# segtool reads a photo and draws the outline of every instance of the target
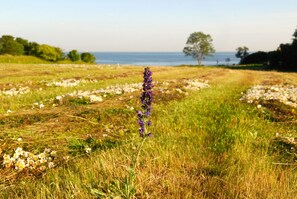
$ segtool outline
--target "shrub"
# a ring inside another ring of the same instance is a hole
[[[38,57],[39,57],[45,60],[50,61],[57,61],[62,59],[63,57],[63,53],[61,49],[59,48],[54,47],[44,44],[37,46],[37,53]]]
[[[94,55],[88,52],[83,53],[81,55],[81,59],[83,62],[90,63],[95,63],[96,59]]]
[[[79,53],[78,54],[77,50],[74,50],[70,51],[67,55],[67,57],[72,61],[79,61],[81,57]]]

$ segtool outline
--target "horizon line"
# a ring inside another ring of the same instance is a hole
[[[95,53],[93,52],[98,53],[184,53],[181,51],[77,51],[80,52],[86,52]],[[233,53],[237,51],[235,51],[217,51],[214,53]],[[251,51],[249,52],[253,52],[255,51]],[[70,51],[65,51],[68,52]]]

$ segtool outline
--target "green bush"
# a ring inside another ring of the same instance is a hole
[[[82,53],[81,56],[81,60],[84,62],[91,63],[95,63],[96,59],[94,55],[88,52],[84,52],[86,53]]]

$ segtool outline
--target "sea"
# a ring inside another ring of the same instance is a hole
[[[196,65],[198,64],[197,60],[193,59],[192,57],[186,56],[181,52],[92,52],[96,58],[96,63],[100,64],[117,65],[127,65],[150,66],[169,66],[190,65]],[[205,57],[202,62],[202,65],[208,66],[223,65],[229,65],[238,64],[240,60],[235,57],[235,52],[217,52],[211,56]]]

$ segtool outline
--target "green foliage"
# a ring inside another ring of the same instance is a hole
[[[68,102],[69,103],[75,105],[86,105],[90,104],[90,100],[84,97],[82,98],[76,98],[68,97],[67,99],[66,97],[64,104],[67,104],[67,100]]]
[[[23,55],[18,56],[10,55],[0,55],[0,63],[14,63],[33,64],[39,64],[50,63],[39,58],[33,56]]]
[[[268,52],[268,64],[270,67],[271,68],[277,67],[279,64],[280,56],[280,52],[278,51],[272,51]]]
[[[69,151],[72,155],[91,154],[90,153],[98,150],[99,151],[107,150],[110,149],[118,147],[121,143],[120,141],[116,140],[107,139],[101,140],[90,137],[89,137],[85,139],[71,139],[68,141],[68,145]]]
[[[278,159],[283,162],[291,162],[295,163],[297,159],[297,155],[296,150],[297,145],[295,141],[291,141],[296,139],[296,137],[284,136],[277,136],[271,141],[270,150],[271,154],[277,154],[277,159]]]
[[[38,53],[37,50],[39,46],[39,44],[35,42],[29,42],[28,49],[27,55],[28,54],[29,55],[38,57]]]
[[[92,54],[88,52],[84,52],[86,53],[82,53],[81,56],[81,60],[84,62],[91,63],[95,63],[96,59],[96,57]]]
[[[9,35],[3,35],[0,39],[0,55],[5,55],[3,54],[12,55],[28,55],[37,57],[42,59],[46,61],[57,61],[64,60],[65,56],[63,52],[60,48],[51,46],[46,44],[41,45],[35,42],[30,42],[27,40],[20,37],[14,38],[13,36]]]
[[[80,59],[80,55],[77,50],[73,50],[71,51],[67,54],[67,57],[72,61],[79,61]]]
[[[23,55],[24,53],[24,46],[15,40],[13,36],[7,35],[5,35],[0,38],[0,54],[4,54],[19,55]]]
[[[271,68],[275,68],[281,70],[297,70],[297,28],[293,34],[293,40],[291,44],[280,44],[280,45],[276,51],[274,51],[268,52],[268,59],[269,65]]]
[[[38,57],[39,57],[47,61],[58,61],[62,59],[63,57],[63,53],[61,49],[56,47],[54,47],[44,44],[37,46],[36,52],[37,52]]]
[[[123,180],[115,180],[111,182],[108,186],[108,190],[104,190],[101,188],[91,188],[91,194],[98,198],[111,198],[131,199],[135,198],[136,191],[136,187],[134,184],[135,179],[136,181],[136,176],[131,174],[130,176],[126,176]]]
[[[210,55],[215,52],[212,42],[213,41],[210,35],[209,34],[205,34],[202,32],[193,32],[189,37],[186,44],[188,45],[185,47],[184,47],[183,51],[186,56],[192,56],[193,58],[198,60],[198,64],[201,65],[202,60],[205,56]]]
[[[258,52],[253,53],[249,55],[248,55],[241,60],[241,64],[267,64],[268,60],[268,53],[262,51],[258,51]]]
[[[100,197],[104,196],[106,198],[119,198],[130,199],[135,198],[136,190],[136,185],[137,175],[136,171],[138,163],[138,159],[140,155],[141,150],[146,138],[145,138],[141,140],[141,141],[138,145],[137,149],[135,154],[133,154],[131,162],[129,167],[128,167],[126,176],[121,180],[115,180],[111,182],[108,186],[108,190],[104,191],[101,189],[92,188],[91,190],[91,194],[96,195],[94,196]]]
[[[22,39],[24,38],[17,37],[16,39],[16,43],[17,42],[23,46],[24,48],[24,55],[29,55],[29,44],[28,40]]]

